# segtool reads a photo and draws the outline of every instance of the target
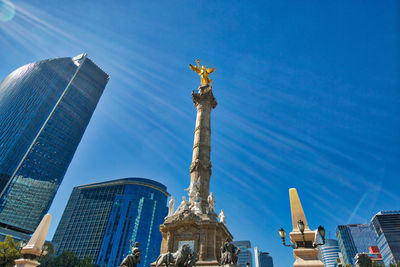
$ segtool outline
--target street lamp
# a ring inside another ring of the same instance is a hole
[[[321,236],[323,242],[319,244],[314,243],[313,246],[315,248],[316,248],[321,245],[324,245],[325,243],[325,230],[323,226],[322,228],[321,224],[318,228],[318,230],[317,230],[319,235]]]
[[[298,220],[297,224],[298,228],[302,235],[303,243],[303,247],[305,247],[305,239],[304,234],[305,226],[304,222],[300,219],[301,220]]]
[[[48,254],[49,246],[46,244],[43,245],[40,255],[36,258],[39,260],[40,261]]]
[[[25,247],[27,245],[27,241],[26,240],[22,240],[21,242],[20,240],[19,247],[19,251],[21,251],[23,247]]]
[[[305,227],[305,225],[303,221],[298,219],[297,226],[302,235],[303,241],[301,246],[297,245],[299,244],[297,243],[294,245],[287,245],[285,241],[286,235],[286,233],[284,229],[282,227],[279,231],[279,235],[282,240],[284,246],[291,247],[294,249],[296,249],[302,247],[306,247],[306,243],[304,235]],[[318,247],[316,246],[324,245],[325,243],[325,229],[321,226],[319,226],[317,232],[318,230],[318,234],[321,236],[323,243],[319,244],[314,243],[312,246],[314,248]]]
[[[291,244],[287,245],[285,242],[286,233],[285,231],[282,227],[279,231],[279,235],[281,238],[284,246],[291,247],[294,249],[298,247],[295,245],[289,245]]]

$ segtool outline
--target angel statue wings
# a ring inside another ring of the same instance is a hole
[[[197,66],[194,66],[190,64],[189,65],[192,70],[196,72],[200,75],[201,83],[201,85],[206,85],[211,84],[212,80],[208,77],[209,75],[210,74],[216,70],[216,68],[206,68],[204,65],[200,67],[199,62],[200,64],[200,60],[198,59],[196,60]]]

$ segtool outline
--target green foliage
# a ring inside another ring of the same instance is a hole
[[[91,258],[86,258],[82,260],[78,257],[72,252],[67,251],[63,251],[59,256],[55,256],[54,254],[47,254],[41,261],[40,267],[94,267],[97,266],[93,264]]]
[[[400,262],[396,264],[392,263],[389,264],[389,267],[400,267]]]
[[[358,265],[361,267],[372,267],[372,262],[370,258],[366,254],[362,254],[360,255],[359,256],[358,261]]]
[[[12,267],[16,264],[14,264],[14,260],[19,258],[21,254],[18,248],[19,244],[19,242],[15,242],[11,236],[6,236],[6,238],[4,242],[0,242],[0,266],[7,267]]]

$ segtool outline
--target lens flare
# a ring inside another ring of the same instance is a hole
[[[0,0],[0,21],[4,22],[11,21],[15,15],[15,6],[8,0]]]

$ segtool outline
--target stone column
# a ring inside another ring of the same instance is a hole
[[[36,260],[42,253],[42,248],[44,244],[45,240],[50,225],[51,219],[51,214],[46,214],[43,218],[33,234],[27,245],[21,249],[21,253],[23,256],[23,258],[15,260],[15,267],[37,267],[40,263]]]
[[[194,135],[194,141],[192,158],[192,162],[190,168],[191,184],[195,183],[200,177],[200,196],[202,200],[203,213],[208,206],[207,202],[207,198],[209,194],[209,187],[211,172],[211,162],[210,158],[211,144],[211,131],[210,118],[212,109],[216,107],[217,102],[213,94],[211,85],[199,86],[198,92],[192,92],[192,98],[197,111],[196,123]]]
[[[326,266],[318,259],[318,248],[313,248],[312,245],[315,240],[315,231],[310,230],[299,198],[297,192],[298,191],[294,188],[289,189],[291,210],[292,216],[292,221],[293,229],[290,235],[291,242],[294,244],[300,245],[300,247],[293,250],[294,256],[296,260],[293,265],[295,267],[322,267]],[[297,224],[299,220],[303,221],[305,225],[304,236],[299,230]]]
[[[200,232],[200,237],[199,244],[200,242],[199,255],[199,259],[200,261],[204,261],[206,260],[207,250],[207,232],[203,229],[201,229]]]

